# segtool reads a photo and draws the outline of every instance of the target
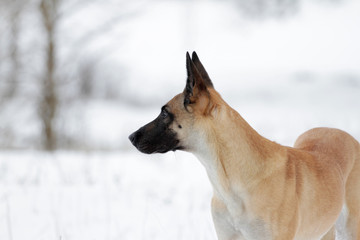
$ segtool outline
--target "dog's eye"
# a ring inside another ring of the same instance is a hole
[[[184,101],[184,105],[186,106],[190,104],[190,99],[189,98],[185,98]]]
[[[164,108],[161,113],[161,116],[164,120],[168,115],[168,113]]]

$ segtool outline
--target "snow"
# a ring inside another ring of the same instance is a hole
[[[163,155],[146,156],[139,153],[125,153],[121,152],[103,153],[57,152],[53,154],[38,152],[26,152],[22,153],[2,152],[0,156],[0,239],[141,239],[215,239],[210,214],[210,200],[212,192],[204,171],[194,157],[185,153],[170,153]]]

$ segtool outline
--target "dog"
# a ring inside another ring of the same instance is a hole
[[[129,136],[130,141],[140,151],[147,154],[181,150],[193,153],[205,167],[213,189],[213,195],[211,206],[214,225],[219,240],[233,240],[237,239],[258,240],[266,239],[287,240],[309,240],[318,239],[331,240],[335,239],[335,224],[344,206],[347,213],[345,230],[350,239],[360,239],[360,146],[358,141],[344,131],[330,128],[317,128],[309,130],[298,137],[293,147],[286,147],[262,137],[233,109],[226,103],[215,89],[208,74],[196,53],[192,52],[192,57],[186,52],[187,81],[184,91],[177,95],[161,108],[161,113],[156,119],[137,130]]]

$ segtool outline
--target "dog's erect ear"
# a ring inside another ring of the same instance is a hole
[[[192,54],[192,60],[200,74],[204,82],[207,87],[212,87],[213,89],[213,84],[209,76],[204,67],[195,51]]]
[[[196,67],[190,56],[188,52],[186,54],[186,59],[187,79],[186,86],[184,90],[184,96],[185,94],[184,102],[185,106],[193,102],[194,97],[196,97],[199,93],[203,91],[207,91],[207,87],[200,73]]]

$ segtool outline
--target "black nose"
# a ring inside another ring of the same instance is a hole
[[[141,134],[139,131],[137,131],[133,133],[128,137],[131,142],[135,147],[136,145],[136,144]]]
[[[134,144],[136,132],[135,132],[130,135],[128,136],[130,137],[128,137],[130,141]]]

